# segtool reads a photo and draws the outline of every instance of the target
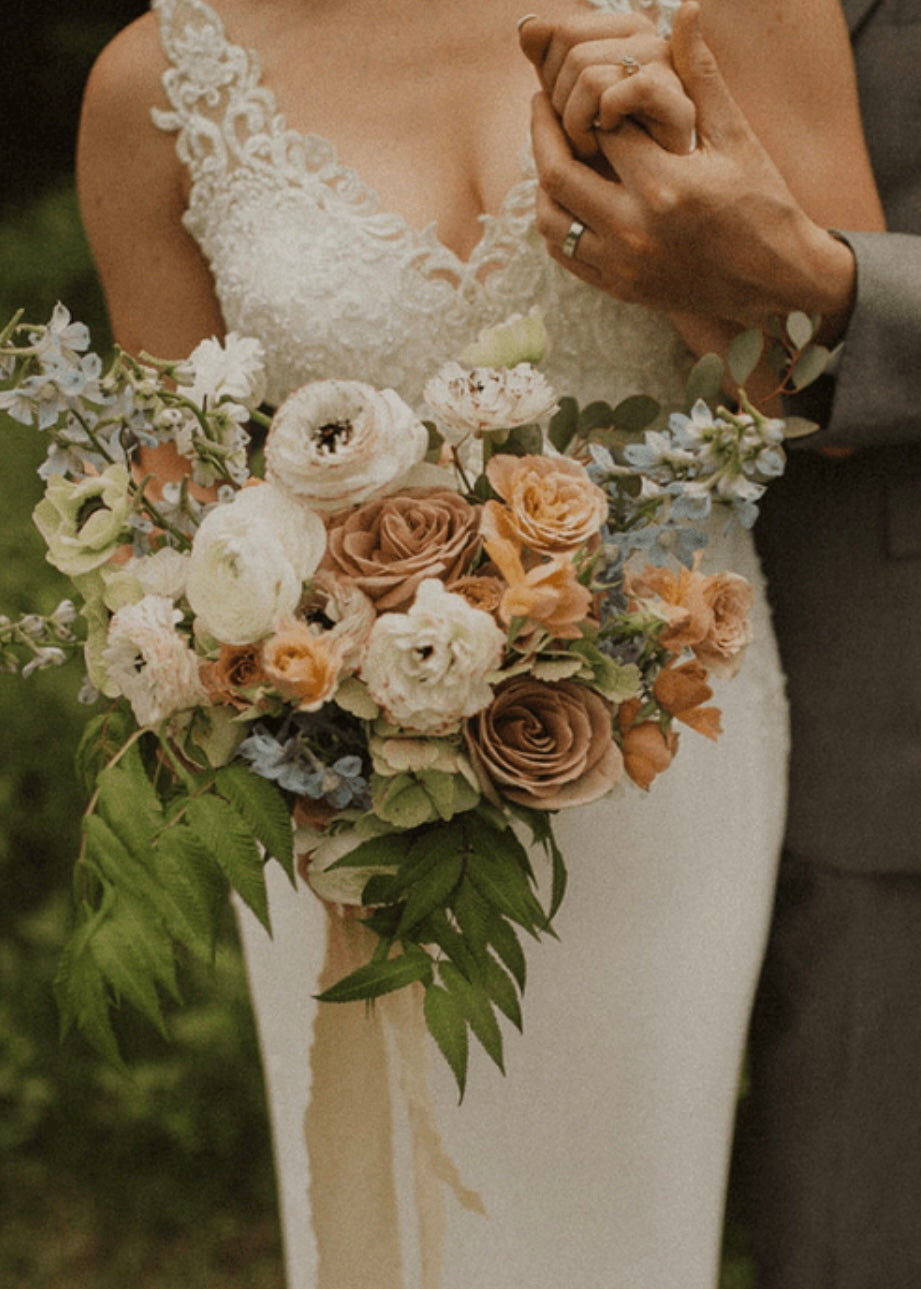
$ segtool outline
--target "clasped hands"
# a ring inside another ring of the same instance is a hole
[[[821,314],[843,327],[853,288],[853,260],[850,250],[807,216],[734,100],[700,29],[699,5],[691,0],[676,14],[671,39],[665,42],[643,15],[590,14],[557,25],[530,16],[520,24],[520,46],[537,70],[542,89],[533,100],[532,135],[538,178],[537,225],[551,256],[580,278],[621,299],[676,314],[690,314],[740,326],[768,326],[771,316],[797,309]]]

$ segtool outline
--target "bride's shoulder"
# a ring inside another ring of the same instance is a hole
[[[150,108],[160,99],[163,72],[167,66],[157,15],[151,11],[136,20],[117,34],[103,49],[94,63],[84,93],[83,115],[102,121],[113,118],[125,129],[143,120],[149,122]]]

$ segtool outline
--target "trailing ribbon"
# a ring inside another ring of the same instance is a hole
[[[397,1087],[402,1097],[410,1132],[422,1289],[440,1289],[445,1227],[444,1186],[450,1189],[464,1209],[486,1215],[481,1197],[464,1185],[439,1133],[429,1082],[429,1057],[420,986],[410,987],[382,997],[371,1006],[363,1002],[321,1004],[315,1017],[311,1055],[312,1091],[303,1126],[310,1162],[310,1208],[318,1252],[317,1289],[406,1289],[393,1152],[394,1110],[391,1099]],[[343,914],[337,906],[327,905],[327,952],[318,985],[322,991],[368,960],[377,939],[358,919]],[[391,1077],[390,1048],[395,1052],[397,1079]]]

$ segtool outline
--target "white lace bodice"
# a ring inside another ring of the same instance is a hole
[[[536,185],[530,153],[523,148],[521,179],[511,189],[498,216],[483,215],[481,239],[466,262],[439,240],[433,224],[418,232],[399,215],[383,210],[377,194],[351,169],[339,163],[334,146],[326,138],[289,129],[270,92],[262,84],[258,55],[230,42],[220,18],[204,0],[153,0],[170,66],[162,78],[170,109],[154,109],[155,124],[177,134],[178,154],[190,171],[191,187],[185,222],[210,263],[227,328],[261,339],[269,357],[269,401],[275,403],[307,380],[332,377],[360,379],[396,390],[417,406],[425,380],[442,361],[455,358],[483,327],[538,305],[552,341],[544,371],[560,392],[572,392],[581,402],[603,397],[613,402],[634,391],[670,399],[680,394],[689,356],[668,323],[646,310],[622,304],[581,283],[549,259],[534,225]],[[666,28],[679,0],[591,0],[608,10],[650,9]]]

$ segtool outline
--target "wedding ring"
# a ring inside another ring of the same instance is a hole
[[[579,242],[583,234],[586,230],[586,226],[576,218],[571,224],[561,245],[561,252],[564,257],[571,259],[575,257]]]
[[[631,55],[627,54],[619,60],[619,64],[624,70],[626,76],[632,76],[638,74],[641,69],[641,64]]]
[[[698,143],[698,137],[696,128],[692,126],[688,151],[688,155],[692,154],[697,151]]]
[[[524,25],[529,21],[537,18],[539,15],[532,13],[527,13],[518,19],[516,26],[518,31],[520,32]]]

